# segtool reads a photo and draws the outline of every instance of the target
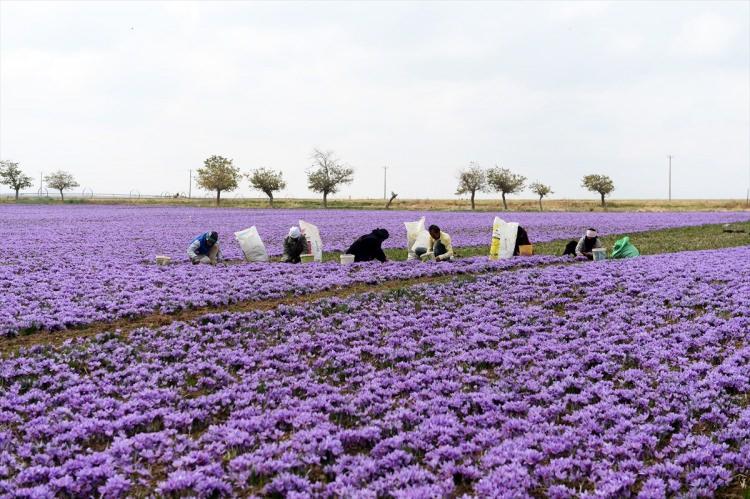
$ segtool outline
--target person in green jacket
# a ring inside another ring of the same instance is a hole
[[[308,252],[308,245],[305,237],[297,226],[294,226],[289,229],[288,235],[285,239],[283,245],[284,250],[281,261],[287,263],[301,263],[301,255]]]

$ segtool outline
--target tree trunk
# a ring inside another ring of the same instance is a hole
[[[64,190],[60,189],[61,201],[65,202],[64,201],[64,198],[63,191]]]
[[[15,201],[18,201],[19,195],[19,190],[21,189],[15,189]]]
[[[471,209],[474,210],[475,210],[475,191],[472,191],[471,194]]]
[[[273,208],[273,193],[271,192],[269,193],[268,194],[270,207]]]
[[[325,190],[323,193],[323,207],[326,208],[327,208],[327,196],[328,194]]]
[[[505,196],[505,192],[502,192],[502,198],[504,210],[508,211],[507,210],[507,205]]]
[[[392,204],[393,200],[398,196],[395,195],[391,195],[391,196],[387,203],[385,207],[385,209],[389,209],[391,204]]]
[[[539,205],[540,211],[543,211],[542,206],[542,200],[543,196],[540,196],[539,199]]]
[[[601,197],[601,206],[603,207],[607,206],[605,204],[605,195],[604,193],[600,193]]]

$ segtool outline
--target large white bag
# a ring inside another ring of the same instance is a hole
[[[302,233],[305,237],[308,244],[308,248],[307,253],[314,254],[314,261],[318,262],[322,262],[323,244],[317,226],[306,222],[300,219],[299,222],[299,226]]]
[[[419,248],[423,248],[428,251],[430,248],[431,237],[429,233],[426,229],[422,229],[417,235],[415,241],[410,250],[410,251],[416,255],[415,250]]]
[[[489,258],[492,260],[505,259],[510,258],[513,256],[519,223],[508,223],[498,217],[495,216],[492,231],[492,238]]]
[[[407,234],[407,249],[408,253],[407,260],[412,260],[416,258],[416,256],[413,250],[414,249],[414,245],[417,239],[418,235],[425,231],[424,226],[425,221],[425,217],[421,217],[418,221],[412,222],[403,222],[406,228]]]
[[[255,226],[250,227],[250,228],[234,233],[235,237],[239,244],[243,252],[246,261],[251,262],[267,262],[269,259],[265,246],[261,239]]]

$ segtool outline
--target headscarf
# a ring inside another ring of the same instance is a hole
[[[591,252],[595,245],[597,240],[597,231],[592,228],[588,228],[586,232],[584,240],[584,250],[587,252]]]
[[[371,232],[374,235],[378,238],[382,240],[385,240],[389,238],[389,232],[385,229],[381,228],[377,228]]]
[[[289,229],[289,231],[288,236],[293,239],[297,239],[301,236],[301,232],[299,228],[300,227],[294,226]]]

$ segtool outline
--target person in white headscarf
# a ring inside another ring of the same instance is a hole
[[[576,256],[584,256],[589,259],[593,259],[593,249],[602,247],[600,240],[599,242],[597,231],[592,228],[587,229],[585,235],[578,242],[575,249]]]
[[[305,237],[297,226],[294,226],[289,229],[288,235],[285,239],[283,245],[284,249],[281,261],[287,263],[300,263],[301,259],[300,256],[304,253],[308,253],[309,248]]]

